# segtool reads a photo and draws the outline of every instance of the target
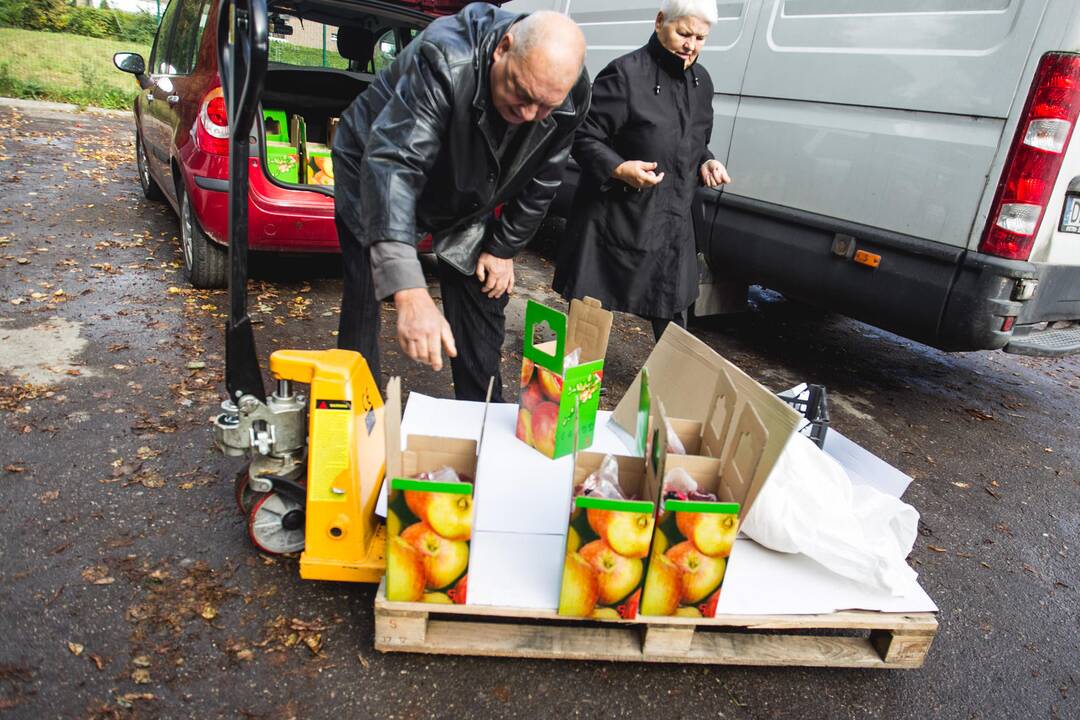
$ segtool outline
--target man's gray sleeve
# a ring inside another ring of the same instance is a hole
[[[373,244],[370,251],[371,266],[376,299],[380,301],[401,290],[415,288],[426,288],[427,285],[415,247],[403,242],[385,241]]]

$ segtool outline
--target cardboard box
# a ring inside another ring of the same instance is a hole
[[[326,145],[307,142],[305,150],[307,184],[334,186],[334,173],[330,147]]]
[[[441,482],[415,479],[417,475],[447,466],[475,482],[479,442],[471,440],[432,436],[412,435],[406,438],[405,450],[401,450],[400,426],[401,418],[401,378],[393,377],[387,386],[386,423],[386,477],[390,481],[387,514],[386,585],[387,599],[395,602],[466,603],[470,542],[472,537],[474,482]]]
[[[327,128],[327,146],[332,148],[338,127],[340,123],[340,119],[336,117],[332,117],[328,119]]]
[[[263,126],[265,139],[267,142],[290,143],[289,133],[289,127],[285,111],[276,109],[263,109]]]
[[[613,456],[618,464],[618,483],[625,496],[641,499],[623,500],[578,495],[573,501],[568,530],[558,612],[562,615],[600,619],[632,619],[636,617],[645,575],[645,567],[653,537],[656,509],[654,484],[649,481],[645,459],[640,457]],[[575,455],[573,482],[575,487],[600,467],[606,456],[600,453],[580,452]]]
[[[530,300],[526,308],[520,401],[516,434],[519,439],[552,459],[559,458],[591,445],[599,401],[604,359],[613,318],[611,311],[603,310],[596,299],[571,300],[569,316]],[[537,344],[535,335],[544,323],[556,335],[554,340]],[[580,348],[578,364],[565,368],[566,355]]]
[[[299,176],[300,168],[298,151],[296,147],[286,143],[266,141],[266,161],[269,172],[272,177],[286,183],[295,184],[299,183]]]
[[[667,416],[702,425],[698,454],[720,460],[720,500],[740,503],[739,520],[743,520],[789,439],[799,424],[801,416],[773,393],[685,330],[674,324],[670,324],[646,362],[649,391],[654,405],[660,405]],[[613,422],[632,435],[638,426],[641,379],[639,375],[613,412]],[[653,421],[653,434],[662,430]],[[656,474],[663,480],[663,467]],[[669,457],[664,451],[660,460]]]
[[[306,149],[307,143],[306,122],[302,115],[295,114],[290,117],[289,124],[289,136],[291,143],[298,149],[299,171],[298,182],[305,185],[308,182],[306,170]]]

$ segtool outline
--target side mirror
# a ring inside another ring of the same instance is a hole
[[[114,64],[119,70],[136,75],[143,75],[146,70],[145,62],[142,56],[137,53],[120,52],[113,55],[113,60]]]

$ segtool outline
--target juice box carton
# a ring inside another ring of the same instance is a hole
[[[300,168],[298,148],[287,143],[279,142],[273,142],[268,140],[266,144],[266,157],[267,167],[272,177],[283,182],[293,184],[299,183],[299,174]]]
[[[307,142],[305,156],[307,162],[306,175],[308,184],[334,186],[334,173],[330,147],[326,145]]]

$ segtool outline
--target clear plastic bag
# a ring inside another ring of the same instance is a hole
[[[686,455],[685,447],[681,440],[675,432],[668,418],[664,418],[667,435],[667,451],[669,454]]]
[[[611,499],[628,499],[620,488],[618,478],[618,463],[612,455],[606,455],[599,468],[588,476],[582,483],[575,488],[574,496],[587,496]]]
[[[415,477],[418,479],[436,482],[465,482],[472,483],[472,478],[466,475],[459,475],[455,469],[449,466],[443,466],[432,471],[425,471],[420,473]]]
[[[570,352],[565,354],[563,366],[563,374],[567,370],[580,364],[581,348],[577,347]]]

